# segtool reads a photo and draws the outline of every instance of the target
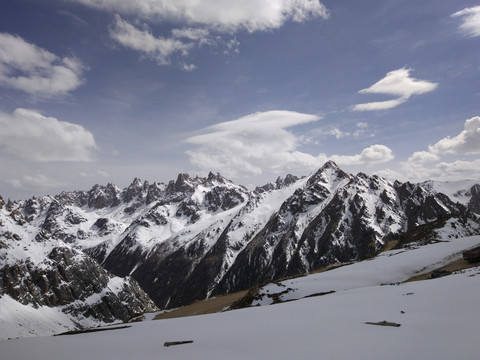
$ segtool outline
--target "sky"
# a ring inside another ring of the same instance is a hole
[[[405,181],[480,179],[480,1],[466,0],[343,0],[216,0],[1,0],[0,7],[0,194],[3,198],[20,199],[72,190],[88,189],[95,184],[113,183],[124,188],[136,177],[151,182],[167,182],[181,173],[204,176],[210,171],[217,172],[246,186],[262,185],[288,173],[303,176],[316,170],[331,159],[346,171],[368,173]]]

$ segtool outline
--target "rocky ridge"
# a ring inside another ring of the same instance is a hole
[[[207,177],[192,177],[183,173],[167,184],[143,182],[136,178],[125,190],[111,184],[94,186],[91,190],[63,193],[54,197],[48,196],[3,205],[3,222],[1,226],[0,248],[3,254],[11,253],[11,243],[61,244],[70,258],[84,257],[104,271],[126,279],[132,284],[138,283],[159,308],[178,307],[210,296],[249,288],[263,282],[303,273],[331,264],[365,259],[374,256],[386,243],[419,226],[434,222],[441,218],[468,218],[470,221],[458,221],[458,232],[480,233],[477,217],[480,186],[475,184],[456,189],[458,196],[442,193],[435,182],[419,184],[394,182],[361,173],[355,175],[346,173],[331,161],[310,176],[300,179],[291,175],[251,191],[217,174],[210,173]],[[41,273],[32,277],[32,283],[46,294],[37,304],[55,305],[49,298],[53,293],[56,276]],[[134,284],[128,292],[147,301]],[[62,256],[48,259],[58,268]],[[29,229],[29,235],[25,237],[19,229]],[[5,264],[1,273],[5,278]],[[88,272],[79,277],[89,277]]]

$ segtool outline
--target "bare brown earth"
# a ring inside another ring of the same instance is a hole
[[[202,301],[198,301],[192,304],[179,308],[173,310],[168,312],[157,315],[154,319],[155,320],[181,317],[215,313],[220,312],[231,305],[235,301],[239,299],[245,295],[248,291],[242,291],[234,293],[220,296],[209,299]]]
[[[462,258],[461,258],[435,270],[445,270],[449,272],[450,273],[460,270],[475,267],[480,265],[480,263],[471,263],[466,261]],[[406,282],[425,280],[430,279],[433,271],[427,273],[415,276],[407,280]]]

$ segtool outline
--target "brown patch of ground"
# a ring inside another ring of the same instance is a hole
[[[457,260],[456,260],[444,266],[434,270],[444,270],[449,272],[450,273],[460,270],[475,267],[480,265],[480,262],[475,263],[471,263],[466,261],[462,258]],[[405,281],[406,282],[417,281],[431,279],[431,276],[433,272],[432,270],[431,272],[415,276]]]
[[[247,291],[241,291],[235,293],[219,296],[206,300],[202,301],[198,301],[192,304],[184,306],[180,308],[164,313],[155,316],[154,320],[165,319],[189,316],[200,315],[220,312],[245,295],[246,295]]]
[[[381,253],[387,251],[391,250],[397,246],[398,242],[398,240],[390,240],[392,241],[387,241],[383,246],[379,252]]]

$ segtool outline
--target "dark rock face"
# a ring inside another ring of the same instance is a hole
[[[7,265],[0,270],[0,295],[8,294],[14,299],[24,304],[30,304],[36,307],[43,306],[63,306],[64,312],[76,316],[81,315],[105,322],[111,322],[121,320],[125,321],[137,315],[157,309],[154,304],[139,286],[136,281],[130,278],[126,280],[114,277],[91,258],[77,251],[63,247],[55,247],[50,253],[46,262],[38,266],[30,261],[22,262],[12,265]]]
[[[470,189],[471,198],[468,204],[468,209],[472,212],[477,213],[475,214],[480,214],[480,185],[477,184],[473,186]]]

